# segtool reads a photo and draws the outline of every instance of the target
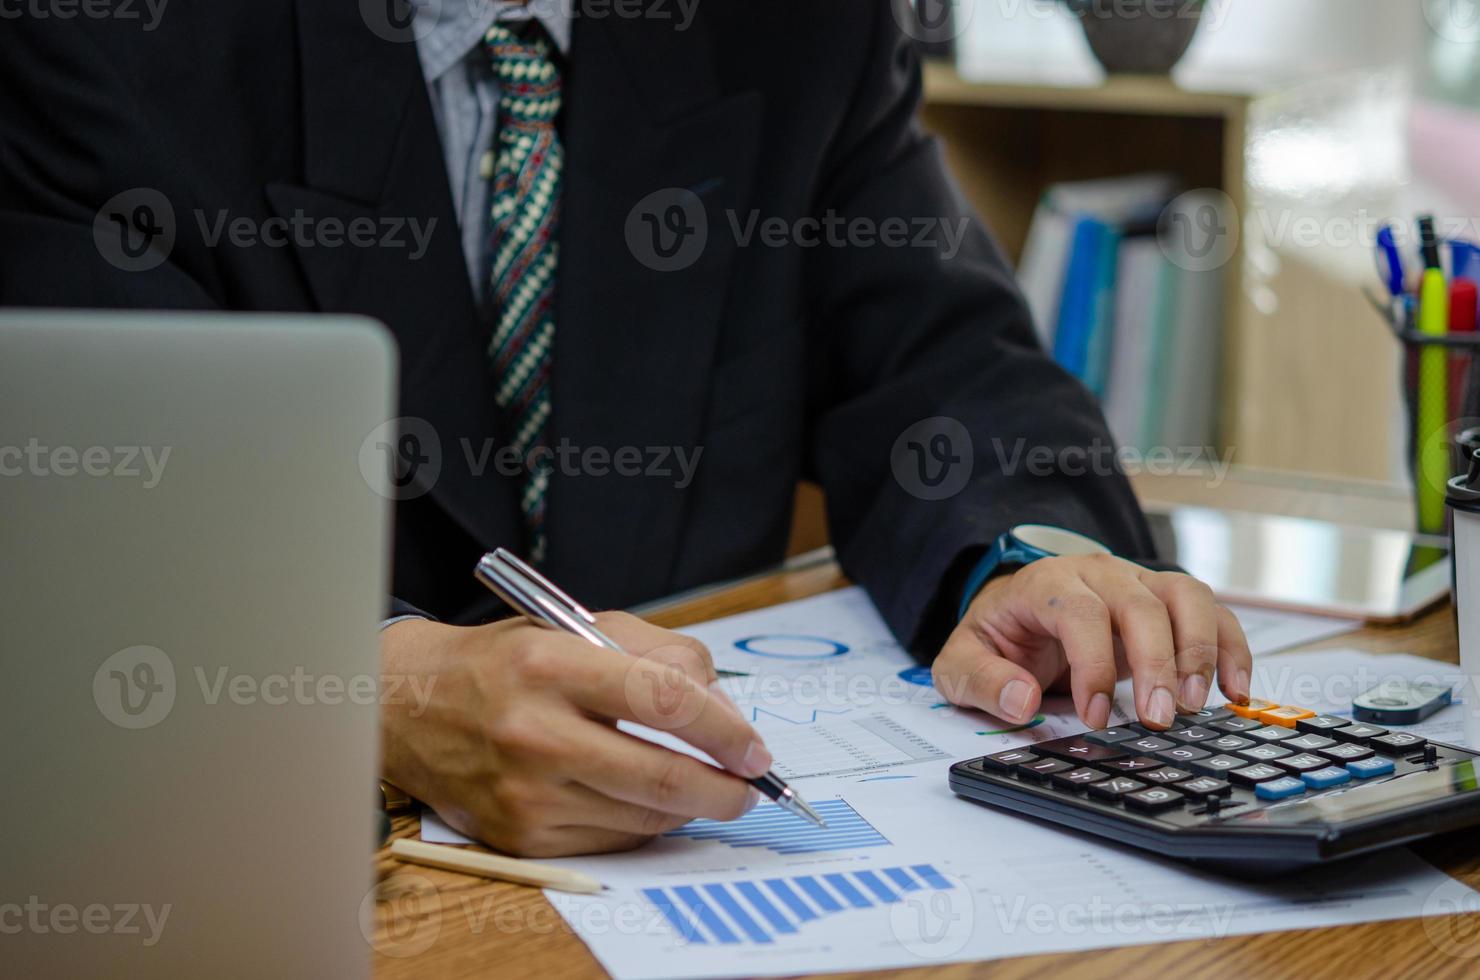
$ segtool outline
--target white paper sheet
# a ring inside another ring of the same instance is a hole
[[[1353,620],[1284,611],[1241,605],[1230,605],[1244,630],[1254,656],[1271,653],[1349,633],[1361,628],[1362,624]]]
[[[947,762],[1082,730],[1066,697],[1050,698],[1030,725],[1016,726],[947,705],[918,666],[899,648],[861,590],[847,590],[694,627],[721,668],[742,673],[723,684],[768,741],[780,773],[829,818],[829,831],[817,832],[765,802],[743,820],[724,825],[700,820],[634,853],[554,860],[600,878],[610,889],[599,896],[546,895],[616,979],[788,974],[888,968],[1343,924],[1424,914],[1426,901],[1464,887],[1403,849],[1264,884],[1241,883],[965,802],[953,796],[944,779]],[[1351,696],[1393,675],[1432,677],[1444,667],[1425,660],[1338,652],[1270,657],[1256,664],[1255,694],[1329,712],[1349,709]],[[1130,688],[1120,686],[1112,718],[1124,722]],[[424,839],[458,839],[440,835],[436,819],[424,819]]]
[[[731,847],[721,842],[668,839],[635,854],[563,861],[600,877],[611,889],[596,897],[545,893],[616,980],[780,975],[894,968],[1327,926],[1419,915],[1437,890],[1459,885],[1406,850],[1394,850],[1339,866],[1263,883],[1240,883],[973,805],[955,798],[940,778],[849,787],[846,802],[888,843],[790,857],[763,846]],[[702,899],[709,916],[696,916],[685,897]],[[890,901],[871,888],[880,883],[894,895]]]

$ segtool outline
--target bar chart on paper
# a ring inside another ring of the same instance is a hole
[[[924,762],[946,760],[948,753],[886,714],[878,714],[808,725],[783,722],[759,725],[775,760],[775,772],[784,779],[844,775]]]
[[[784,856],[890,845],[890,841],[875,829],[844,800],[839,798],[809,801],[828,824],[826,829],[816,827],[773,803],[765,802],[738,820],[727,822],[704,819],[696,820],[664,836],[702,841],[715,841],[735,848],[763,847]]]
[[[642,888],[641,894],[686,942],[701,945],[773,944],[780,937],[799,933],[810,923],[827,917],[899,903],[907,893],[921,891],[949,891],[958,886],[928,863],[879,869],[674,886]]]

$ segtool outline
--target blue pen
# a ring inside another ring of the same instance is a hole
[[[1449,242],[1452,258],[1452,278],[1456,279],[1463,278],[1480,281],[1480,246],[1467,241],[1456,239]]]
[[[1399,328],[1407,330],[1411,326],[1413,299],[1407,292],[1404,266],[1392,226],[1385,225],[1378,231],[1375,256],[1379,275],[1388,291],[1392,301],[1392,315]]]

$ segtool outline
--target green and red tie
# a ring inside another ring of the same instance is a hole
[[[527,465],[533,451],[548,446],[546,432],[551,410],[550,371],[554,334],[554,304],[558,254],[557,236],[563,153],[555,122],[561,107],[561,79],[548,36],[533,22],[523,31],[495,23],[485,35],[485,44],[499,88],[497,145],[492,180],[491,305],[496,321],[490,347],[497,405],[505,412],[513,434],[511,442]],[[528,534],[528,554],[535,563],[544,560],[546,549],[545,516],[550,467],[547,459],[541,467],[526,465],[520,503]]]

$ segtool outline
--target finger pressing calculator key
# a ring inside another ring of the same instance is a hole
[[[1180,713],[1165,732],[1131,724],[1048,740],[956,764],[949,773],[952,790],[970,800],[1242,875],[1277,874],[1480,823],[1480,755],[1415,735],[1254,698],[1248,703]]]

